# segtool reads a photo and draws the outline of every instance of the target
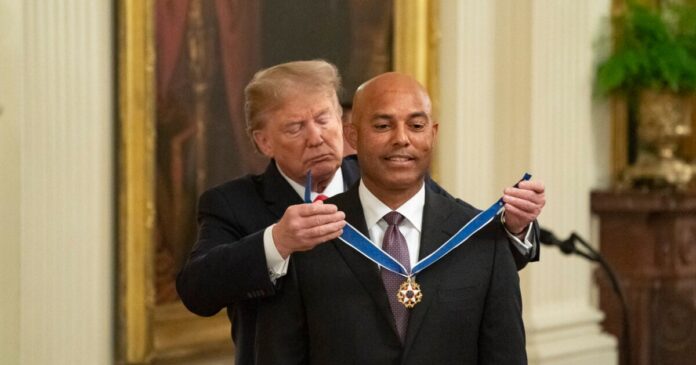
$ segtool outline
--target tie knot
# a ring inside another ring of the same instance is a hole
[[[314,198],[313,202],[319,201],[323,201],[329,198],[327,196],[323,194],[319,194]]]
[[[384,216],[383,218],[388,225],[390,226],[394,225],[398,226],[404,219],[405,217],[399,213],[395,211],[392,211]]]

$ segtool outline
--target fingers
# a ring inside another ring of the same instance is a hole
[[[338,210],[337,206],[333,204],[326,204],[322,201],[319,200],[310,204],[301,204],[292,206],[287,209],[293,209],[297,211],[300,216],[306,217],[321,214],[328,214],[337,212]]]
[[[531,190],[538,193],[544,193],[545,187],[543,182],[534,180],[529,180],[527,181],[523,181],[518,184],[518,188],[526,190]]]
[[[543,182],[533,181],[524,181],[520,183],[518,188],[513,187],[509,187],[504,190],[504,195],[503,199],[507,203],[513,204],[523,209],[532,209],[531,205],[524,203],[527,202],[537,206],[540,210],[545,204],[545,188]]]
[[[539,181],[524,181],[519,184],[517,188],[511,187],[504,190],[503,200],[505,204],[506,225],[510,226],[507,228],[520,228],[527,225],[539,216],[545,204],[545,188],[543,183]]]
[[[539,214],[543,206],[543,201],[537,201],[537,199],[533,197],[528,199],[521,198],[510,195],[505,195],[502,200],[508,205],[513,206],[518,209],[528,212],[536,212],[537,216]]]
[[[273,235],[274,241],[279,250],[288,253],[308,250],[323,242],[336,238],[342,234],[342,230],[345,225],[345,214],[337,209],[335,205],[317,202],[312,204],[302,204],[290,206],[273,229]]]
[[[343,219],[338,221],[331,222],[321,225],[313,226],[305,229],[299,232],[298,237],[299,237],[309,242],[316,243],[322,242],[323,241],[315,242],[326,236],[332,236],[338,233],[336,237],[339,235],[346,223]]]
[[[313,227],[320,226],[335,222],[342,221],[346,218],[343,212],[337,210],[337,206],[330,204],[316,203],[314,204],[308,204],[293,206],[288,209],[281,220],[285,219],[287,217],[288,224],[295,229],[308,229]]]
[[[508,223],[517,228],[512,230],[516,232],[522,228],[526,226],[538,217],[538,214],[534,212],[522,210],[515,206],[510,204],[505,204],[505,213],[506,223]]]

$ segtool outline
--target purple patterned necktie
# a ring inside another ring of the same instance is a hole
[[[407,243],[405,238],[400,231],[398,225],[405,219],[400,213],[393,211],[382,217],[388,224],[383,240],[382,247],[384,251],[400,262],[410,272],[410,261]],[[396,327],[403,344],[409,317],[409,311],[397,298],[397,293],[400,286],[404,281],[403,277],[388,270],[381,268],[381,275],[387,294],[392,312],[394,316]]]

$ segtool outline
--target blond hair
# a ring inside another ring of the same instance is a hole
[[[341,78],[335,65],[323,60],[310,60],[308,61],[297,61],[280,64],[257,72],[245,89],[245,115],[248,134],[256,147],[253,137],[253,131],[261,129],[265,126],[264,113],[282,105],[288,94],[295,92],[299,89],[303,91],[310,91],[325,92],[332,97],[337,112],[340,118],[342,113],[337,94],[341,88]]]

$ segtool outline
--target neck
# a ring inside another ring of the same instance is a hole
[[[378,184],[374,184],[370,181],[366,179],[363,179],[366,188],[378,199],[392,210],[396,210],[418,193],[423,184],[422,179],[419,184],[405,188],[396,188],[392,189],[379,186]]]
[[[335,171],[327,176],[312,176],[312,185],[311,189],[315,192],[322,193],[327,187],[335,175],[336,171]],[[299,177],[295,177],[287,175],[283,169],[276,162],[276,166],[280,174],[285,178],[291,180],[296,183],[302,186],[306,186],[306,181],[305,176]]]
[[[335,173],[330,176],[321,178],[319,177],[313,178],[312,185],[312,191],[319,192],[317,193],[321,193],[324,191],[331,181]]]

